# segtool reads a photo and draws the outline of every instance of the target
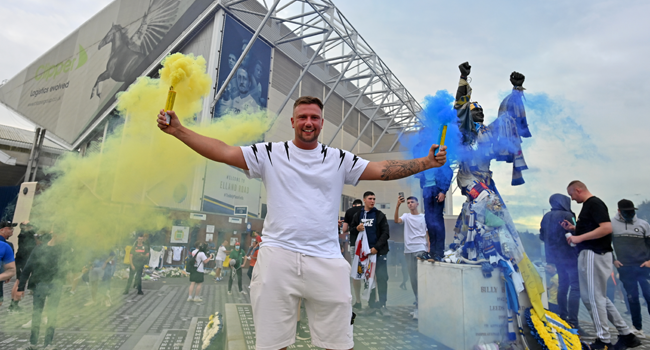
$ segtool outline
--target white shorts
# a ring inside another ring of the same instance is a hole
[[[275,350],[287,347],[295,342],[299,301],[302,297],[308,317],[313,346],[329,349],[351,349],[354,345],[353,338],[351,294],[349,278],[350,274],[350,265],[343,257],[335,259],[317,258],[275,247],[264,246],[259,249],[257,262],[253,271],[251,285],[251,300],[256,333],[256,350]]]

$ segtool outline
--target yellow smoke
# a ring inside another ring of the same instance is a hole
[[[190,125],[202,111],[203,99],[211,90],[212,82],[206,71],[205,58],[177,53],[166,58],[160,71],[160,79],[140,78],[123,93],[118,95],[118,111],[124,119],[124,124],[107,137],[103,144],[84,156],[77,153],[70,153],[60,159],[52,170],[57,175],[51,186],[36,198],[31,220],[43,230],[53,230],[64,235],[77,247],[89,247],[95,250],[107,250],[122,242],[135,230],[152,231],[172,227],[169,210],[161,207],[164,203],[173,203],[174,191],[183,186],[191,191],[195,172],[207,163],[205,159],[174,138],[160,131],[156,123],[157,114],[164,107],[168,91],[171,84],[177,93],[174,109],[185,125]],[[229,144],[247,144],[261,139],[275,120],[263,112],[251,115],[226,116],[203,127],[197,125],[189,126],[201,134],[218,138]],[[176,195],[184,197],[185,193]]]

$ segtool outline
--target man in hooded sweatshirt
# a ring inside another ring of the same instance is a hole
[[[378,310],[384,318],[392,316],[386,307],[388,282],[387,260],[389,232],[389,226],[387,220],[386,215],[375,207],[375,202],[376,198],[374,192],[368,191],[363,194],[364,209],[358,212],[353,218],[350,227],[351,236],[358,236],[360,232],[365,230],[368,238],[368,244],[371,250],[371,254],[377,254],[375,275],[377,286],[376,291],[379,301],[375,301],[375,293],[371,294],[369,302],[370,310],[363,315],[370,315],[375,314]]]
[[[613,234],[612,238],[615,257],[614,263],[618,270],[627,294],[632,321],[634,328],[633,332],[639,337],[645,338],[642,329],[642,321],[639,298],[638,286],[639,286],[648,305],[648,309],[650,313],[650,284],[648,280],[650,276],[650,236],[650,226],[647,221],[637,218],[633,201],[623,199],[618,202],[618,212],[611,220]]]
[[[578,315],[580,303],[580,291],[578,267],[578,254],[575,248],[571,247],[567,242],[565,235],[567,231],[559,224],[565,220],[571,222],[575,221],[575,215],[571,210],[571,200],[568,196],[557,193],[551,196],[549,200],[552,209],[544,215],[540,225],[540,238],[545,244],[545,250],[547,263],[551,264],[555,264],[558,275],[559,283],[557,293],[557,299],[559,311],[559,316],[574,327],[578,327]]]

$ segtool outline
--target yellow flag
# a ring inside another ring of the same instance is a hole
[[[546,323],[545,310],[542,304],[541,295],[545,292],[543,282],[533,263],[529,260],[528,256],[524,253],[524,257],[518,264],[519,269],[525,284],[525,288],[533,308],[542,321]]]

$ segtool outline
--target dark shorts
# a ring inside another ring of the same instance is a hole
[[[0,303],[4,302],[3,301],[3,292],[4,284],[3,286],[4,282],[2,281],[0,281]]]
[[[190,282],[201,283],[205,282],[204,281],[204,273],[200,272],[191,272],[190,275]]]

